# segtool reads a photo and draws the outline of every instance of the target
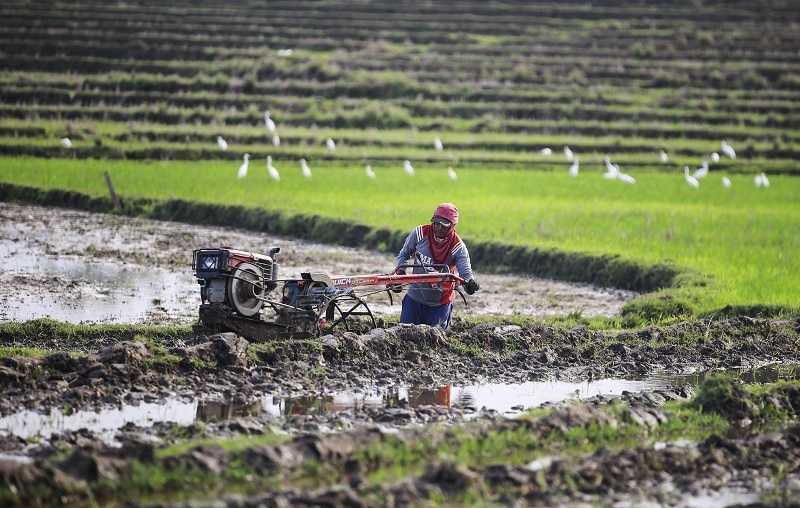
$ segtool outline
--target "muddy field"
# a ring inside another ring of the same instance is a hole
[[[582,326],[559,326],[532,321],[519,326],[498,316],[481,325],[458,319],[448,333],[424,326],[396,326],[363,333],[341,332],[312,339],[251,343],[231,333],[217,334],[194,325],[198,293],[188,265],[191,248],[225,244],[258,251],[281,246],[284,275],[324,266],[336,274],[388,271],[392,258],[374,253],[312,244],[251,233],[5,203],[0,206],[0,251],[10,263],[4,272],[0,344],[0,505],[100,504],[162,506],[232,506],[390,506],[493,503],[512,506],[679,506],[788,505],[800,491],[797,414],[800,410],[800,319],[751,319],[702,320],[634,330],[599,331]],[[631,293],[503,275],[481,275],[483,290],[471,303],[470,313],[499,313],[501,307],[528,316],[581,311],[584,315],[614,313]],[[19,321],[48,315],[61,320]],[[396,307],[378,306],[379,312],[398,312]],[[81,321],[118,323],[73,325]]]
[[[0,281],[6,289],[0,296],[0,319],[19,321],[47,316],[67,322],[162,323],[189,323],[196,320],[200,289],[190,271],[192,249],[225,245],[245,250],[265,253],[272,246],[280,247],[281,277],[293,277],[304,271],[323,271],[333,275],[387,273],[393,266],[393,257],[370,251],[316,244],[247,231],[191,225],[0,202],[0,256],[9,261],[0,275]],[[587,316],[618,314],[624,302],[635,296],[634,292],[513,275],[480,274],[481,291],[469,299],[469,309],[457,301],[453,315],[520,314],[538,316],[577,313]],[[378,314],[399,314],[399,305],[396,297],[392,306],[384,293],[369,298],[371,308]]]

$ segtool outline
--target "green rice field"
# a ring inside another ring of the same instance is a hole
[[[121,195],[240,205],[291,214],[318,215],[402,231],[426,220],[436,202],[454,200],[465,214],[461,232],[472,241],[539,247],[598,256],[617,255],[645,266],[671,265],[688,276],[653,297],[678,296],[700,314],[728,306],[772,305],[797,309],[800,229],[800,76],[798,11],[793,2],[663,2],[655,0],[627,4],[575,2],[477,2],[398,5],[385,2],[274,2],[265,10],[246,2],[100,3],[90,1],[34,3],[13,0],[0,5],[0,181],[106,195],[101,171],[108,170]],[[635,186],[601,178],[606,156],[637,180]],[[711,171],[695,191],[683,179],[683,167],[693,172],[706,160]],[[563,150],[567,145],[580,160],[580,176],[571,179]],[[238,181],[235,174],[245,152],[253,156],[249,176]],[[267,179],[264,162],[270,155],[281,174],[280,184]],[[311,164],[313,179],[302,179],[298,162],[303,157]],[[401,171],[406,159],[419,171],[412,179]],[[755,187],[754,177],[764,172],[771,186]],[[723,140],[735,148],[736,158],[721,153]],[[378,173],[374,182],[363,175],[367,163]],[[445,175],[449,166],[459,174],[455,183]],[[328,138],[336,141],[336,151],[325,148]],[[723,176],[732,179],[731,188],[721,186]],[[266,128],[268,111],[276,129]]]
[[[279,183],[268,178],[263,161],[253,161],[246,179],[237,179],[238,162],[151,162],[7,158],[0,161],[0,180],[22,185],[76,190],[100,197],[108,193],[101,172],[108,170],[120,195],[242,205],[303,214],[318,214],[401,231],[428,220],[432,209],[441,201],[453,201],[460,207],[463,218],[458,230],[466,238],[597,254],[614,253],[649,265],[665,261],[712,278],[707,286],[691,289],[699,312],[709,311],[728,305],[770,304],[795,308],[800,274],[800,223],[800,182],[792,176],[772,176],[769,188],[755,188],[752,176],[731,175],[732,188],[724,188],[717,173],[705,178],[697,191],[687,186],[681,172],[635,171],[636,185],[604,180],[600,165],[585,167],[576,179],[562,171],[523,171],[504,169],[463,169],[452,182],[443,167],[419,165],[415,176],[407,176],[399,165],[373,165],[376,179],[366,178],[363,167],[328,164],[312,167],[313,178],[303,179],[297,162],[275,158],[274,165],[282,173]]]

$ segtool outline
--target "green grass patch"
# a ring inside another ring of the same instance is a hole
[[[56,345],[59,350],[68,350],[74,346],[79,346],[88,342],[101,341],[106,339],[127,340],[139,339],[149,345],[155,344],[159,341],[185,338],[193,335],[193,327],[184,325],[141,325],[119,324],[75,324],[58,321],[46,318],[21,322],[8,322],[0,323],[0,343],[12,345],[16,343],[44,343]],[[159,346],[162,351],[164,346]],[[35,350],[38,348],[27,348]]]

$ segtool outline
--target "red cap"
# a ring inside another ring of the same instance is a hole
[[[446,219],[452,222],[454,225],[458,223],[459,215],[458,209],[454,204],[450,203],[441,203],[436,209],[434,213],[434,217],[438,216]]]

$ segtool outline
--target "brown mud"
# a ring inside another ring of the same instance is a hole
[[[0,320],[19,321],[47,316],[68,322],[111,322],[190,323],[196,320],[200,290],[191,272],[191,251],[196,248],[226,245],[257,252],[266,252],[272,246],[280,247],[281,277],[293,277],[304,271],[321,271],[334,275],[346,275],[389,272],[394,262],[390,256],[367,250],[318,244],[230,228],[201,226],[55,208],[48,208],[0,202],[0,255],[11,262],[0,275],[0,281],[6,289],[0,296]],[[618,315],[624,303],[637,294],[630,291],[516,275],[479,274],[482,290],[469,299],[469,307],[458,301],[453,315],[521,314],[539,316],[580,313],[584,316]],[[398,314],[398,297],[391,306],[386,293],[369,297],[370,306],[376,314]]]

